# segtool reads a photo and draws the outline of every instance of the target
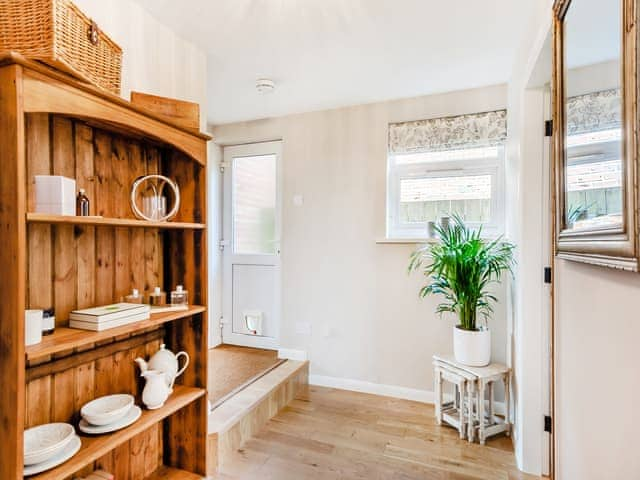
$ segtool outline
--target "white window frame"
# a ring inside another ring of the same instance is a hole
[[[387,190],[387,239],[415,239],[426,238],[426,223],[399,223],[400,181],[407,178],[436,178],[481,175],[491,175],[491,194],[490,221],[485,223],[475,222],[466,223],[469,227],[477,229],[482,225],[483,237],[492,238],[498,237],[504,233],[505,149],[504,145],[498,145],[496,157],[467,158],[456,160],[437,161],[439,160],[402,164],[398,164],[396,159],[404,154],[389,154],[388,159]]]

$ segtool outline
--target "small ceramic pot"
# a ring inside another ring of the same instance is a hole
[[[479,367],[485,366],[490,363],[491,355],[491,333],[489,329],[478,330],[476,331],[465,330],[455,325],[453,328],[454,354],[456,361],[465,365]]]

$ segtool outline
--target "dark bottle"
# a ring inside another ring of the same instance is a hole
[[[85,194],[85,190],[80,188],[76,201],[76,216],[89,216],[90,207],[90,203],[88,198]]]
[[[53,308],[48,308],[50,309],[43,310],[42,331],[42,335],[48,335],[53,334],[55,329],[55,313]]]

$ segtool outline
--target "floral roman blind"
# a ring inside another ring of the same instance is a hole
[[[507,136],[507,113],[505,109],[495,111],[440,118],[389,124],[388,151],[394,154],[428,152],[497,146],[504,143]]]
[[[612,89],[571,97],[567,99],[566,113],[567,123],[567,135],[575,135],[613,129],[621,127],[622,112],[621,89]]]

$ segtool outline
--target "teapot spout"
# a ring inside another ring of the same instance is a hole
[[[137,363],[141,371],[141,374],[144,374],[148,369],[148,363],[143,359],[139,357],[133,361]]]

